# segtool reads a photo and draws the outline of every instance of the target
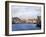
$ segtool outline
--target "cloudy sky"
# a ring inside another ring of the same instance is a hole
[[[12,5],[11,7],[12,17],[16,17],[23,18],[31,18],[29,17],[33,18],[37,18],[37,16],[41,16],[41,7],[33,6],[24,6],[16,5]]]

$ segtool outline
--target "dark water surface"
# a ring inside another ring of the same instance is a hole
[[[36,24],[12,24],[12,31],[16,31],[25,30],[36,30],[41,29],[35,25],[38,25]]]

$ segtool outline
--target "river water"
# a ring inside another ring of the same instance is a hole
[[[27,30],[36,30],[41,29],[35,25],[38,25],[36,24],[12,24],[12,31],[16,31]]]

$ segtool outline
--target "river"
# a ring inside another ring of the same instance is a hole
[[[35,25],[38,25],[36,24],[12,24],[12,31],[16,31],[25,30],[36,30],[41,29]]]

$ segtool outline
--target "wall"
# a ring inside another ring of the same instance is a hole
[[[6,0],[0,0],[0,37],[12,37],[12,36],[5,36],[5,2]],[[23,35],[23,36],[16,36],[16,37],[46,37],[46,34],[37,34],[37,35]],[[17,1],[28,1],[28,2],[43,2],[46,3],[46,0],[17,0]],[[45,21],[46,21],[46,18],[45,18]],[[15,1],[15,0],[14,0]],[[45,9],[46,9],[46,8]],[[46,11],[46,10],[45,10]],[[45,14],[46,14],[46,13]],[[45,15],[46,16],[46,15]],[[45,23],[46,23],[46,22]],[[45,25],[46,26],[46,25]],[[46,31],[46,30],[45,31]],[[15,37],[15,36],[14,36]]]

